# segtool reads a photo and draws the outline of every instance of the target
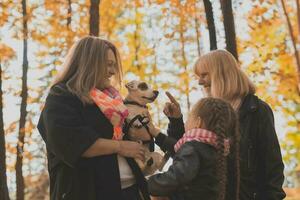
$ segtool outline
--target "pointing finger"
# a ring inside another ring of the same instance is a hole
[[[179,104],[176,100],[171,94],[172,93],[166,92],[166,94],[170,101],[176,105],[177,106],[179,106]]]

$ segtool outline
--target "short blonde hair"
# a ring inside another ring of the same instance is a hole
[[[122,68],[120,56],[117,49],[111,42],[92,36],[87,36],[82,38],[72,46],[67,55],[61,71],[59,71],[53,83],[53,85],[60,83],[64,83],[69,91],[80,98],[83,103],[90,103],[92,102],[89,95],[90,90],[94,87],[104,85],[104,76],[107,72],[107,66],[106,68],[108,49],[112,50],[117,60],[114,78],[114,85],[121,86],[122,78]]]
[[[216,98],[220,98],[228,101],[231,103],[239,99],[243,98],[248,94],[255,94],[255,87],[254,85],[242,70],[241,70],[237,61],[232,54],[225,50],[214,50],[200,57],[196,62],[194,66],[194,73],[199,76],[200,74],[200,69],[203,69],[209,73],[211,80],[211,96]]]

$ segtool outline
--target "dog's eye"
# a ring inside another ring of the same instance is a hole
[[[142,90],[147,90],[148,89],[148,85],[144,82],[142,84],[141,82],[138,86],[139,89]]]

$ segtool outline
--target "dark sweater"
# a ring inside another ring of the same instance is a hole
[[[218,180],[216,176],[216,152],[215,148],[207,144],[195,141],[186,142],[178,151],[173,158],[173,164],[169,167],[168,171],[163,173],[154,175],[149,178],[148,182],[148,186],[150,194],[154,196],[168,196],[172,199],[181,200],[197,200],[202,199],[209,200],[213,200],[217,199],[218,191]]]
[[[50,179],[50,200],[59,200],[63,199],[74,200],[121,200],[121,187],[117,156],[116,154],[100,156],[89,158],[82,157],[83,153],[99,138],[111,139],[113,135],[113,128],[110,122],[95,104],[85,105],[78,98],[67,91],[65,86],[61,84],[52,88],[46,100],[46,102],[38,123],[38,129],[47,147],[48,168]]]
[[[170,167],[167,172],[151,176],[148,181],[148,185],[149,193],[154,196],[169,196],[173,200],[197,200],[201,199],[214,200],[217,198],[218,190],[218,181],[215,175],[216,173],[216,152],[215,148],[207,144],[195,141],[188,142],[183,145],[175,155],[174,146],[176,143],[182,136],[184,132],[184,125],[182,117],[177,119],[173,118],[169,118],[170,122],[167,129],[168,136],[161,133],[155,138],[156,144],[165,152],[169,152],[173,159],[173,163]]]

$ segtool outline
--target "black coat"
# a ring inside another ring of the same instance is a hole
[[[184,144],[173,157],[173,164],[169,167],[168,171],[161,174],[157,174],[149,178],[148,182],[148,186],[150,194],[156,196],[168,196],[172,199],[181,200],[198,200],[202,199],[209,200],[216,200],[218,196],[218,191],[219,185],[217,177],[215,175],[217,171],[216,149],[210,145],[195,141],[191,141]]]
[[[110,122],[95,104],[85,105],[78,98],[67,91],[64,85],[57,85],[51,89],[40,117],[38,124],[38,128],[41,135],[46,144],[48,161],[48,168],[50,179],[50,196],[51,200],[59,200],[63,199],[72,200],[121,200],[121,187],[117,156],[116,154],[100,156],[89,158],[82,157],[83,153],[99,138],[111,139],[113,135],[113,128]]]
[[[241,200],[255,199],[260,200],[279,200],[284,199],[285,194],[282,188],[284,180],[284,173],[283,175],[284,165],[282,159],[281,152],[277,136],[275,130],[273,113],[269,105],[254,95],[247,95],[244,100],[239,111],[239,117],[241,137],[240,148],[240,162],[241,174],[240,197]]]
[[[285,195],[282,186],[284,179],[283,171],[284,167],[278,140],[275,130],[273,113],[270,107],[256,96],[249,94],[243,100],[239,113],[240,132],[241,136],[240,147],[240,200],[279,200],[284,199]],[[181,138],[184,132],[184,126],[182,118],[180,119],[171,119],[168,128],[168,134],[177,140],[174,141],[165,139],[165,136],[159,135],[156,142],[163,150],[170,150],[179,138]],[[234,191],[233,184],[229,184],[228,187],[227,199],[230,200],[234,199]],[[233,172],[231,167],[229,165],[229,179],[231,179]],[[233,180],[229,180],[230,183]]]

